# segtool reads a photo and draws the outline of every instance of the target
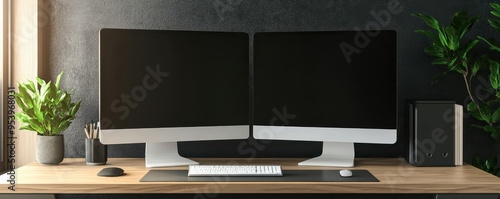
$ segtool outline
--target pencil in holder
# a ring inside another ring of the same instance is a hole
[[[92,139],[86,138],[85,144],[86,156],[86,164],[89,165],[102,165],[106,164],[107,160],[107,145],[102,144],[99,139]]]

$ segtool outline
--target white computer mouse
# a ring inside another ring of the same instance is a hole
[[[352,171],[350,170],[344,169],[339,171],[341,177],[351,177],[352,175]]]

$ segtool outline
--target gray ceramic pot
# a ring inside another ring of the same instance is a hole
[[[37,143],[36,152],[36,159],[39,163],[44,164],[57,164],[61,163],[64,158],[64,139],[62,135],[54,136],[45,136],[37,135],[36,139]]]

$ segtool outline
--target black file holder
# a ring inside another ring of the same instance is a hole
[[[413,103],[409,104],[409,125],[410,143],[409,156],[408,160],[410,164],[417,166],[455,166],[455,101],[416,101]]]

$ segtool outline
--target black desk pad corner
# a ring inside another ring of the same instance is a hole
[[[283,170],[283,176],[279,177],[265,177],[261,176],[255,177],[237,177],[233,176],[229,177],[228,176],[216,177],[188,177],[188,170],[150,170],[139,182],[222,182],[220,181],[227,182],[379,182],[379,180],[372,175],[368,170],[352,170],[353,176],[344,178],[339,175],[339,170]]]

